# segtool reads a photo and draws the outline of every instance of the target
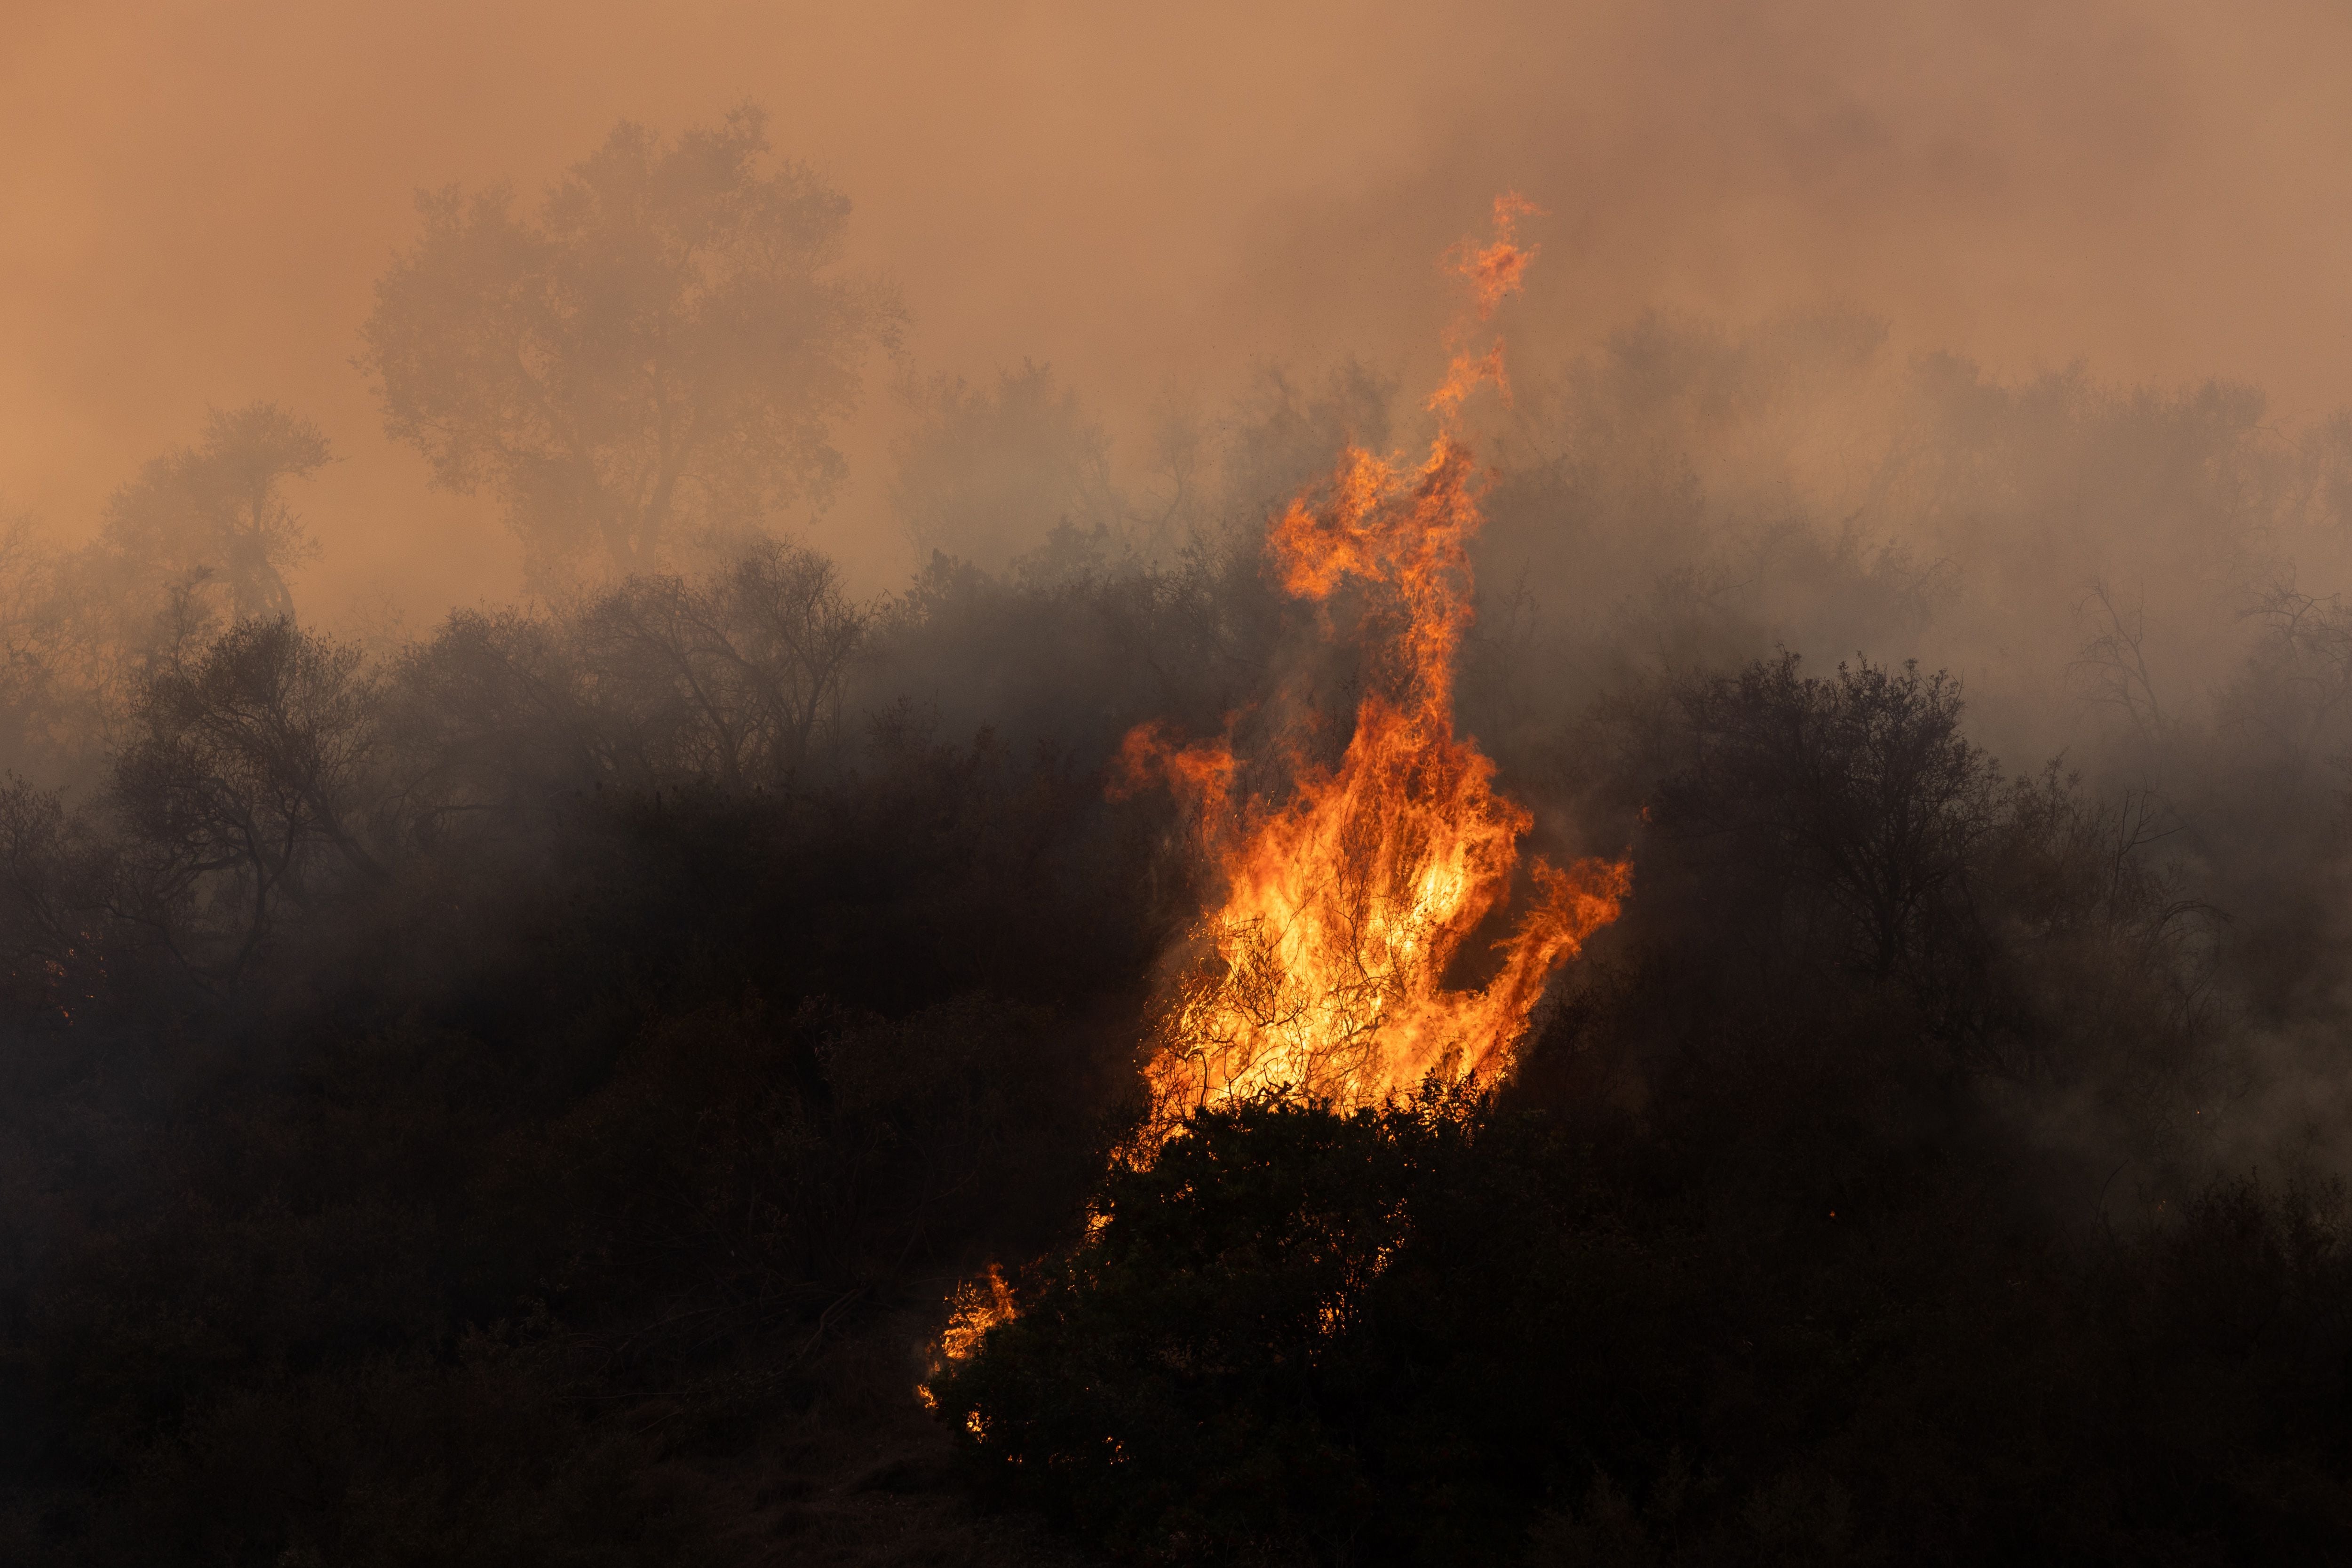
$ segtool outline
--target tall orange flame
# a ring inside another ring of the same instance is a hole
[[[1351,578],[1393,604],[1383,643],[1365,650],[1380,679],[1360,704],[1351,738],[1336,768],[1308,761],[1310,736],[1294,723],[1273,742],[1291,771],[1288,797],[1271,803],[1234,798],[1239,765],[1230,738],[1186,745],[1154,722],[1125,737],[1116,790],[1162,784],[1181,800],[1223,888],[1223,904],[1200,919],[1172,969],[1147,1072],[1155,1114],[1131,1154],[1144,1155],[1191,1110],[1241,1097],[1280,1095],[1352,1107],[1415,1088],[1430,1075],[1486,1079],[1505,1070],[1551,974],[1616,914],[1630,888],[1630,864],[1587,859],[1560,869],[1538,858],[1528,870],[1536,896],[1504,942],[1489,979],[1473,990],[1447,986],[1447,973],[1476,930],[1508,900],[1530,814],[1493,790],[1494,763],[1454,729],[1454,660],[1473,617],[1468,544],[1480,523],[1472,454],[1454,426],[1461,404],[1482,380],[1507,395],[1500,341],[1475,356],[1461,347],[1470,330],[1518,287],[1533,251],[1517,245],[1513,226],[1534,208],[1511,194],[1496,199],[1494,241],[1455,247],[1446,262],[1471,285],[1471,315],[1448,336],[1453,365],[1430,405],[1442,429],[1420,466],[1350,447],[1326,489],[1294,500],[1272,526],[1267,546],[1286,594],[1320,604]],[[1019,1306],[995,1266],[958,1290],[934,1360],[941,1367],[968,1358]]]
[[[1223,903],[1197,923],[1171,974],[1147,1073],[1160,1128],[1195,1108],[1242,1096],[1280,1094],[1342,1104],[1363,1104],[1416,1086],[1429,1074],[1486,1079],[1506,1068],[1551,973],[1616,915],[1631,883],[1629,864],[1588,860],[1559,869],[1538,858],[1529,869],[1536,897],[1504,942],[1493,976],[1474,990],[1447,987],[1446,975],[1474,931],[1508,899],[1529,814],[1492,789],[1494,764],[1454,728],[1454,659],[1473,617],[1468,544],[1481,522],[1471,452],[1454,426],[1462,402],[1481,380],[1504,389],[1501,342],[1476,355],[1461,349],[1469,322],[1451,333],[1452,369],[1430,404],[1442,424],[1428,458],[1417,466],[1350,448],[1323,492],[1295,500],[1272,527],[1267,547],[1288,595],[1320,603],[1351,577],[1395,604],[1386,645],[1369,650],[1383,677],[1360,704],[1351,740],[1336,768],[1308,763],[1303,733],[1278,736],[1278,752],[1294,760],[1287,799],[1235,805],[1231,738],[1182,746],[1155,723],[1128,735],[1122,759],[1126,784],[1162,781],[1182,802],[1223,886]],[[1535,209],[1516,195],[1496,199],[1495,240],[1450,252],[1448,262],[1472,287],[1471,316],[1482,322],[1519,284],[1533,252],[1516,244],[1514,224]]]

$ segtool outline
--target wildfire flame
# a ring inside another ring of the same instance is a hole
[[[1501,301],[1522,288],[1525,270],[1537,255],[1537,247],[1519,246],[1515,236],[1517,219],[1537,214],[1533,204],[1516,193],[1504,193],[1493,201],[1495,237],[1484,247],[1465,240],[1446,253],[1445,265],[1470,285],[1470,317],[1456,322],[1447,336],[1453,356],[1447,376],[1424,405],[1450,424],[1463,402],[1480,382],[1492,381],[1507,402],[1510,396],[1501,340],[1497,337],[1485,353],[1473,357],[1463,346],[1474,324],[1489,321]]]
[[[935,1348],[931,1375],[935,1377],[948,1363],[963,1361],[977,1352],[990,1329],[1014,1317],[1017,1310],[1011,1289],[998,1265],[991,1263],[981,1279],[963,1281],[950,1300],[950,1320]],[[916,1397],[927,1408],[937,1408],[928,1382],[916,1386]]]
[[[1449,335],[1450,372],[1427,404],[1441,424],[1428,458],[1417,465],[1350,447],[1328,484],[1293,501],[1272,526],[1267,545],[1287,595],[1323,604],[1352,579],[1393,605],[1368,623],[1386,628],[1366,651],[1375,679],[1336,767],[1310,761],[1312,737],[1296,719],[1272,742],[1289,772],[1289,794],[1276,802],[1234,798],[1240,766],[1231,737],[1184,744],[1164,723],[1142,724],[1124,738],[1115,790],[1162,784],[1177,795],[1224,891],[1178,953],[1146,1072],[1154,1105],[1150,1131],[1129,1155],[1146,1157],[1189,1111],[1244,1096],[1279,1095],[1356,1106],[1418,1087],[1429,1075],[1485,1079],[1505,1070],[1551,974],[1618,913],[1631,883],[1630,863],[1585,859],[1561,869],[1538,858],[1528,868],[1535,897],[1500,948],[1491,977],[1472,990],[1444,984],[1466,942],[1508,900],[1530,814],[1493,789],[1494,763],[1454,729],[1454,660],[1474,616],[1467,547],[1481,522],[1473,456],[1454,426],[1463,401],[1484,381],[1508,397],[1501,341],[1475,354],[1465,346],[1472,330],[1519,287],[1533,250],[1517,244],[1515,223],[1536,209],[1516,194],[1496,199],[1494,240],[1455,247],[1445,263],[1470,285],[1471,310]],[[1000,1269],[959,1289],[934,1368],[966,1359],[1019,1308]]]
[[[1275,742],[1293,764],[1289,796],[1269,805],[1232,800],[1237,764],[1231,736],[1182,745],[1161,724],[1142,725],[1125,738],[1122,787],[1164,783],[1183,803],[1224,898],[1193,930],[1170,984],[1147,1074],[1161,1129],[1193,1109],[1244,1096],[1279,1094],[1361,1105],[1416,1086],[1428,1076],[1486,1078],[1506,1068],[1550,975],[1617,913],[1630,885],[1630,865],[1587,859],[1562,869],[1538,858],[1529,869],[1536,897],[1503,942],[1494,975],[1476,989],[1449,989],[1444,979],[1470,936],[1508,900],[1530,814],[1493,790],[1494,764],[1454,728],[1454,666],[1473,616],[1468,545],[1481,521],[1472,454],[1454,424],[1464,398],[1483,380],[1507,393],[1500,342],[1475,355],[1461,344],[1519,286],[1532,251],[1516,243],[1515,222],[1535,209],[1509,194],[1495,202],[1496,238],[1449,253],[1448,264],[1471,284],[1471,317],[1451,335],[1452,368],[1429,405],[1442,425],[1427,458],[1416,466],[1351,447],[1326,487],[1293,501],[1272,526],[1267,547],[1289,595],[1323,603],[1350,578],[1395,602],[1383,646],[1367,650],[1381,679],[1361,700],[1345,755],[1335,768],[1307,762],[1309,737],[1294,730]]]

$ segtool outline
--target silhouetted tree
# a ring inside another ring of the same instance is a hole
[[[355,654],[281,618],[241,621],[191,658],[176,653],[149,679],[133,712],[139,733],[118,759],[112,795],[135,845],[135,910],[200,971],[233,977],[268,935],[284,896],[304,892],[304,876],[322,847],[371,882],[383,880],[384,869],[362,841],[360,790],[374,732],[371,684]]]
[[[829,426],[853,405],[866,350],[895,343],[901,311],[879,285],[835,273],[851,204],[797,163],[761,174],[765,115],[748,106],[667,146],[646,129],[625,122],[550,192],[536,217],[519,217],[504,186],[469,196],[454,187],[419,197],[425,235],[380,281],[360,363],[376,381],[389,434],[425,453],[438,484],[467,493],[488,486],[525,542],[535,580],[553,584],[584,552],[600,547],[614,569],[645,572],[662,567],[681,528],[734,536],[755,530],[793,500],[825,500],[845,469]]]
[[[2093,582],[2076,610],[2098,628],[2069,668],[2084,681],[2089,700],[2121,710],[2145,737],[2160,742],[2171,720],[2159,700],[2147,660],[2148,642],[2145,626],[2145,594],[2136,596],[2128,609],[2118,603],[2116,592],[2105,582]]]
[[[153,459],[109,501],[100,552],[141,588],[139,610],[159,588],[206,576],[225,587],[235,616],[287,616],[294,611],[284,573],[315,554],[315,545],[281,493],[287,480],[309,478],[331,459],[330,443],[315,425],[267,401],[208,416],[202,442]]]
[[[866,616],[843,597],[832,563],[810,552],[772,542],[753,544],[728,568],[698,577],[633,576],[589,605],[575,626],[583,663],[592,673],[598,703],[615,736],[626,736],[651,774],[680,771],[731,786],[783,778],[807,762],[822,732],[838,731],[843,669],[863,637]]]
[[[1661,786],[1653,813],[1667,833],[1688,837],[1729,837],[1738,847],[1738,866],[1797,917],[1825,934],[1858,969],[1881,980],[1918,965],[1952,926],[1957,898],[1979,845],[1997,822],[2003,780],[1993,760],[1961,733],[1958,685],[1942,672],[1923,678],[1912,663],[1896,671],[1861,659],[1827,679],[1802,676],[1796,655],[1785,654],[1727,676],[1693,681],[1681,693],[1691,748],[1686,764]],[[1825,908],[1807,909],[1808,893],[1818,893]]]
[[[2352,612],[2339,594],[2322,598],[2296,592],[2290,584],[2277,584],[2262,593],[2245,616],[2263,628],[2242,670],[2224,691],[2221,717],[2236,740],[2260,756],[2263,774],[2283,797],[2294,795],[2305,783],[2315,761],[2343,766],[2347,701],[2352,695]]]

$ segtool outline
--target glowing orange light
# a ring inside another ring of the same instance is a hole
[[[1417,465],[1350,448],[1321,490],[1293,501],[1273,523],[1267,547],[1286,594],[1325,601],[1350,580],[1396,604],[1385,646],[1370,651],[1390,678],[1360,701],[1347,753],[1335,768],[1294,760],[1288,797],[1271,804],[1231,800],[1237,763],[1229,738],[1180,746],[1162,724],[1144,725],[1126,737],[1118,789],[1159,781],[1178,795],[1223,886],[1223,901],[1196,925],[1171,982],[1147,1075],[1162,1127],[1195,1107],[1269,1092],[1339,1104],[1365,1103],[1417,1085],[1426,1075],[1485,1077],[1504,1068],[1552,973],[1616,914],[1631,883],[1628,864],[1584,860],[1563,869],[1537,859],[1528,873],[1536,896],[1501,948],[1496,973],[1475,990],[1448,989],[1443,980],[1468,937],[1508,899],[1529,814],[1492,789],[1494,764],[1454,729],[1454,665],[1473,615],[1467,546],[1481,521],[1471,453],[1452,418],[1478,381],[1503,382],[1500,342],[1481,355],[1456,352],[1447,380],[1430,402],[1443,424],[1427,458]],[[1495,240],[1455,249],[1448,261],[1472,286],[1472,315],[1483,321],[1518,286],[1533,252],[1516,244],[1513,225],[1533,206],[1511,195],[1496,199]],[[1304,760],[1307,736],[1277,735],[1277,752]]]
[[[1445,976],[1471,936],[1508,900],[1531,815],[1491,787],[1496,765],[1454,729],[1454,661],[1473,615],[1468,545],[1481,522],[1472,454],[1454,425],[1462,402],[1483,381],[1507,395],[1500,342],[1476,355],[1461,349],[1467,321],[1449,335],[1452,367],[1430,403],[1442,429],[1420,464],[1350,447],[1326,485],[1293,501],[1271,525],[1266,546],[1286,594],[1323,603],[1351,582],[1393,604],[1370,659],[1385,676],[1360,702],[1346,752],[1335,767],[1311,763],[1311,738],[1296,725],[1274,737],[1271,752],[1287,763],[1289,792],[1278,801],[1234,798],[1240,765],[1230,737],[1185,744],[1164,721],[1140,724],[1125,737],[1110,786],[1115,796],[1163,785],[1179,798],[1223,891],[1172,959],[1146,1073],[1154,1111],[1145,1138],[1127,1154],[1145,1160],[1187,1112],[1242,1097],[1279,1096],[1349,1107],[1374,1102],[1436,1076],[1485,1079],[1505,1070],[1551,974],[1616,916],[1630,888],[1631,864],[1587,859],[1561,868],[1538,858],[1527,869],[1533,896],[1498,948],[1490,976],[1473,989],[1448,987]],[[1471,285],[1471,317],[1482,322],[1519,286],[1533,251],[1516,243],[1515,223],[1536,209],[1512,194],[1496,199],[1494,240],[1450,251],[1447,265]],[[993,1266],[958,1290],[938,1352],[940,1366],[968,1358],[1018,1306]],[[1326,1333],[1344,1326],[1342,1304],[1324,1309]],[[967,1430],[986,1440],[976,1415]]]

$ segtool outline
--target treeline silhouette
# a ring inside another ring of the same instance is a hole
[[[907,1457],[920,1344],[962,1270],[1045,1247],[1097,1178],[1123,1095],[1136,1009],[1173,892],[1151,889],[1151,838],[1067,752],[942,734],[913,706],[852,709],[844,671],[882,658],[895,626],[845,603],[822,560],[776,546],[702,578],[631,579],[563,614],[462,615],[391,658],[368,659],[286,619],[244,619],[161,649],[126,708],[110,777],[78,799],[16,779],[0,798],[6,1063],[8,1554],[16,1561],[701,1561],[746,1517],[836,1527],[799,1498],[873,1469],[841,1531],[894,1531]],[[731,1454],[732,1479],[666,1479],[669,1454]]]
[[[110,778],[79,795],[14,781],[0,805],[0,903],[7,942],[6,1304],[11,1552],[25,1561],[701,1561],[740,1554],[1026,1560],[1069,1549],[959,1504],[946,1453],[960,1443],[973,1479],[1113,1551],[1154,1561],[2325,1560],[2342,1549],[2352,1349],[2339,1191],[2320,1168],[2219,1169],[2196,1124],[2243,1091],[2227,1010],[2255,998],[2221,912],[2189,896],[2158,802],[2003,770],[1969,739],[1954,682],[1863,660],[1818,675],[1790,654],[1614,692],[1559,742],[1581,770],[1584,813],[1630,832],[1640,880],[1622,925],[1564,977],[1516,1077],[1489,1097],[1431,1094],[1382,1112],[1262,1104],[1201,1118],[1148,1166],[1119,1165],[1156,959],[1202,896],[1161,803],[1108,795],[1104,770],[1127,724],[1219,705],[1303,630],[1242,542],[1183,563],[1007,577],[943,567],[879,607],[849,605],[819,557],[775,544],[701,576],[631,578],[559,612],[464,613],[391,656],[368,658],[286,618],[235,620],[159,648],[122,716]],[[945,1421],[913,1405],[952,1288],[1003,1259],[1025,1310],[933,1384]],[[900,689],[913,669],[947,671],[1037,733],[950,732]]]

